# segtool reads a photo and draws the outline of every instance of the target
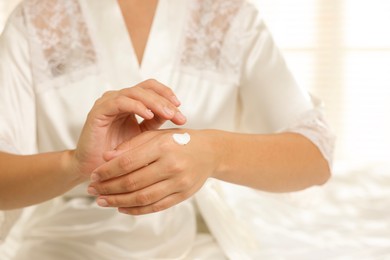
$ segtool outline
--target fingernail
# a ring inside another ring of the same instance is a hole
[[[127,210],[123,208],[119,208],[118,210],[119,212],[124,214],[128,214],[128,211]]]
[[[95,188],[93,187],[88,187],[87,191],[88,193],[89,194],[95,196],[99,195],[99,194]]]
[[[97,204],[102,207],[107,207],[108,206],[108,202],[104,199],[99,198],[99,199],[96,200]]]
[[[182,121],[186,121],[187,119],[180,111],[178,112],[177,112],[175,116],[178,120]]]
[[[90,177],[91,182],[98,182],[100,180],[100,176],[96,173],[92,173]]]
[[[167,107],[164,107],[164,111],[167,115],[171,117],[174,116],[175,112],[171,109]]]
[[[174,94],[171,98],[171,100],[176,106],[180,106],[181,104],[181,103],[175,95]]]
[[[153,112],[149,109],[148,110],[147,108],[146,113],[149,118],[153,118],[154,116]]]

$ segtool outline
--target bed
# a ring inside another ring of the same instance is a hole
[[[258,259],[286,259],[290,260],[321,259],[370,259],[390,259],[390,164],[381,162],[363,164],[339,162],[335,164],[333,176],[329,182],[323,186],[310,188],[301,192],[286,194],[273,194],[265,193],[258,197],[254,191],[232,186],[230,192],[246,192],[249,200],[245,202],[229,201],[232,207],[238,202],[246,209],[240,213],[244,220],[247,212],[252,212],[257,216],[253,221],[257,231],[256,235],[260,241],[261,247]]]

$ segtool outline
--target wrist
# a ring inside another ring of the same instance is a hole
[[[66,175],[68,180],[71,185],[77,185],[87,180],[89,178],[88,177],[82,174],[79,169],[77,161],[75,157],[75,150],[66,150],[61,153],[61,166],[62,172]]]
[[[215,165],[214,169],[210,177],[218,179],[223,180],[226,173],[229,172],[230,165],[229,160],[229,156],[231,148],[231,142],[232,134],[228,132],[219,130],[204,130],[208,133],[206,135],[208,139],[207,142],[209,146],[204,148],[212,152],[212,156],[214,157]]]

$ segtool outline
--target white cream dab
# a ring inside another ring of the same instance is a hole
[[[191,139],[190,135],[187,133],[183,133],[185,134],[173,134],[172,136],[175,142],[180,145],[185,145],[189,143]]]

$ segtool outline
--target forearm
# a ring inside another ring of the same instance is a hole
[[[73,170],[70,162],[72,155],[72,151],[65,151],[63,152],[58,152],[24,156],[8,154],[0,152],[0,209],[5,210],[19,208],[39,203],[51,199],[64,193],[83,181],[81,176]]]
[[[247,186],[265,191],[276,192],[287,192],[300,190],[315,185],[320,185],[326,182],[330,174],[330,170],[328,164],[317,147],[310,141],[302,135],[291,133],[286,133],[267,135],[257,135],[239,134],[223,132],[218,132],[213,139],[217,148],[218,153],[221,154],[219,166],[213,177],[229,182]]]

